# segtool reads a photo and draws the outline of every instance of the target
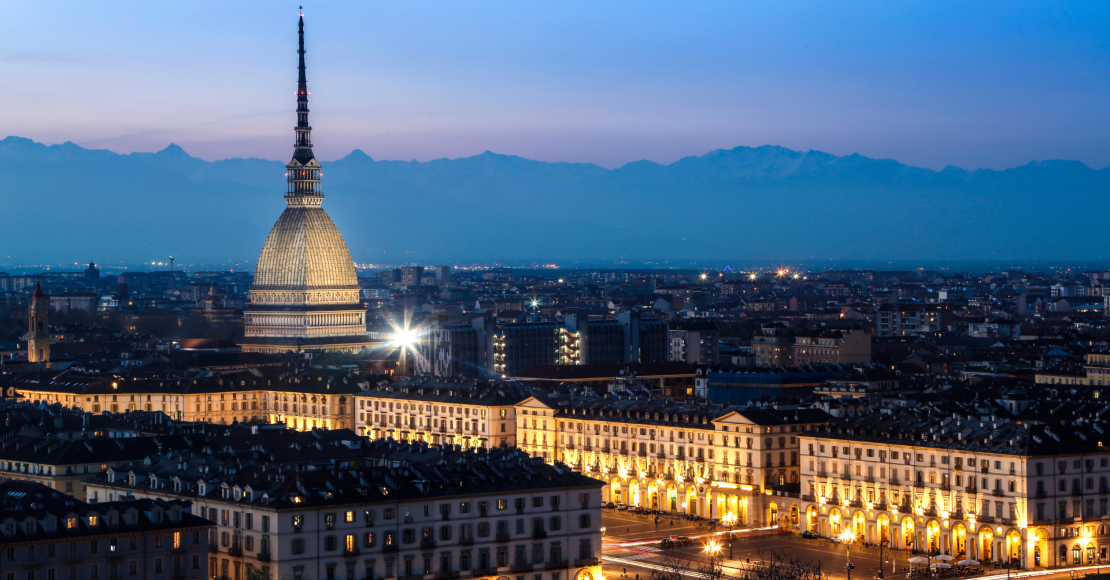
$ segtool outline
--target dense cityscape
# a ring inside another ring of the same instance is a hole
[[[266,209],[282,212],[248,268],[197,268],[168,256],[138,268],[87,243],[81,268],[6,268],[0,282],[0,580],[649,580],[817,580],[904,575],[908,578],[1100,577],[1110,552],[1110,270],[1077,263],[1051,267],[973,268],[936,260],[906,269],[800,265],[707,268],[567,265],[536,257],[532,267],[468,265],[450,261],[359,264],[324,206],[323,168],[312,148],[304,14],[298,26],[295,139],[283,196]]]

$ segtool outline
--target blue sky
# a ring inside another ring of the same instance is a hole
[[[663,163],[721,148],[770,144],[898,160],[911,165],[1003,168],[1043,159],[1078,159],[1098,169],[1110,165],[1110,2],[519,2],[351,2],[320,0],[305,4],[312,119],[317,156],[328,161],[358,148],[377,159],[427,159],[468,156],[487,150],[549,161],[590,162],[609,167],[644,158]],[[293,141],[297,2],[64,2],[47,0],[7,4],[0,56],[5,91],[0,91],[0,133],[124,152],[159,150],[173,141],[201,158],[253,157],[286,160]]]

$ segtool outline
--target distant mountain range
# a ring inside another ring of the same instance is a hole
[[[1106,231],[1110,205],[1110,169],[1094,170],[1077,161],[1042,161],[1002,171],[947,168],[939,172],[890,161],[764,146],[720,150],[662,165],[643,160],[611,170],[589,164],[549,163],[487,152],[473,157],[422,162],[376,161],[358,150],[339,160],[323,163],[325,204],[358,262],[398,263],[415,261],[521,259],[705,258],[786,260],[807,259],[1093,259],[1110,257]],[[139,263],[175,255],[179,263],[243,260],[252,265],[272,224],[284,208],[284,162],[257,159],[199,160],[173,144],[160,152],[123,155],[66,144],[46,146],[18,136],[0,140],[0,153],[9,166],[0,197],[0,262],[118,260]]]

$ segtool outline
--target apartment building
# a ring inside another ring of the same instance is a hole
[[[601,580],[601,539],[600,482],[558,466],[551,466],[511,449],[478,450],[366,441],[347,431],[346,440],[330,439],[314,450],[310,464],[291,465],[280,463],[280,453],[245,435],[238,449],[213,450],[208,455],[160,456],[128,468],[113,469],[90,483],[90,493],[103,497],[185,498],[217,524],[207,539],[209,576],[241,580],[256,569],[275,578],[309,579],[402,578],[407,580],[520,576],[533,580]],[[342,461],[330,462],[337,453]]]
[[[4,438],[0,445],[0,481],[27,481],[37,483],[58,491],[84,497],[86,492],[84,480],[97,473],[105,471],[110,467],[138,460],[167,448],[188,448],[195,444],[183,435],[146,437],[64,440],[38,435],[15,434]]]
[[[4,571],[6,579],[33,580],[40,578],[45,580],[115,578],[148,578],[154,580],[198,580],[209,578],[207,539],[212,522],[191,514],[189,501],[153,499],[90,504],[37,483],[10,481],[0,484],[0,570]]]
[[[453,380],[425,376],[409,378],[360,393],[355,397],[356,405],[355,429],[360,435],[404,441],[459,445],[466,447],[516,446],[516,405],[530,396],[529,391],[514,381],[488,381],[483,379]]]
[[[799,481],[798,434],[824,422],[829,418],[822,410],[784,410],[682,404],[672,401],[589,395],[564,399],[532,397],[517,405],[518,446],[531,454],[550,462],[563,462],[574,470],[605,481],[604,501],[714,518],[735,515],[739,526],[781,524],[783,497],[798,497]]]
[[[861,542],[888,542],[892,548],[924,551],[987,562],[1005,562],[1022,569],[1093,564],[1106,559],[1110,540],[1109,486],[1110,454],[1103,445],[1105,426],[1087,419],[1044,424],[921,415],[908,411],[833,422],[802,435],[802,501],[789,505],[789,519],[801,518],[801,529],[832,537],[848,532]]]
[[[861,330],[844,329],[846,330],[820,330],[799,333],[795,338],[793,353],[793,364],[799,366],[811,364],[867,364],[871,362],[871,334]]]
[[[219,424],[254,421],[271,423],[284,422],[297,429],[308,430],[315,428],[338,429],[352,427],[354,409],[351,397],[362,390],[356,377],[334,372],[326,372],[300,365],[283,367],[254,367],[242,370],[213,371],[192,378],[135,378],[111,375],[87,376],[73,368],[53,373],[23,373],[6,377],[5,383],[26,400],[75,408],[91,413],[139,411],[161,411],[177,421],[201,421]]]

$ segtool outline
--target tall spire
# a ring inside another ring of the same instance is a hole
[[[286,197],[303,200],[305,196],[322,197],[319,180],[319,163],[315,160],[311,143],[311,127],[308,121],[308,96],[306,75],[303,12],[299,16],[299,62],[298,71],[296,140],[293,158],[287,166],[287,175],[288,187]]]

